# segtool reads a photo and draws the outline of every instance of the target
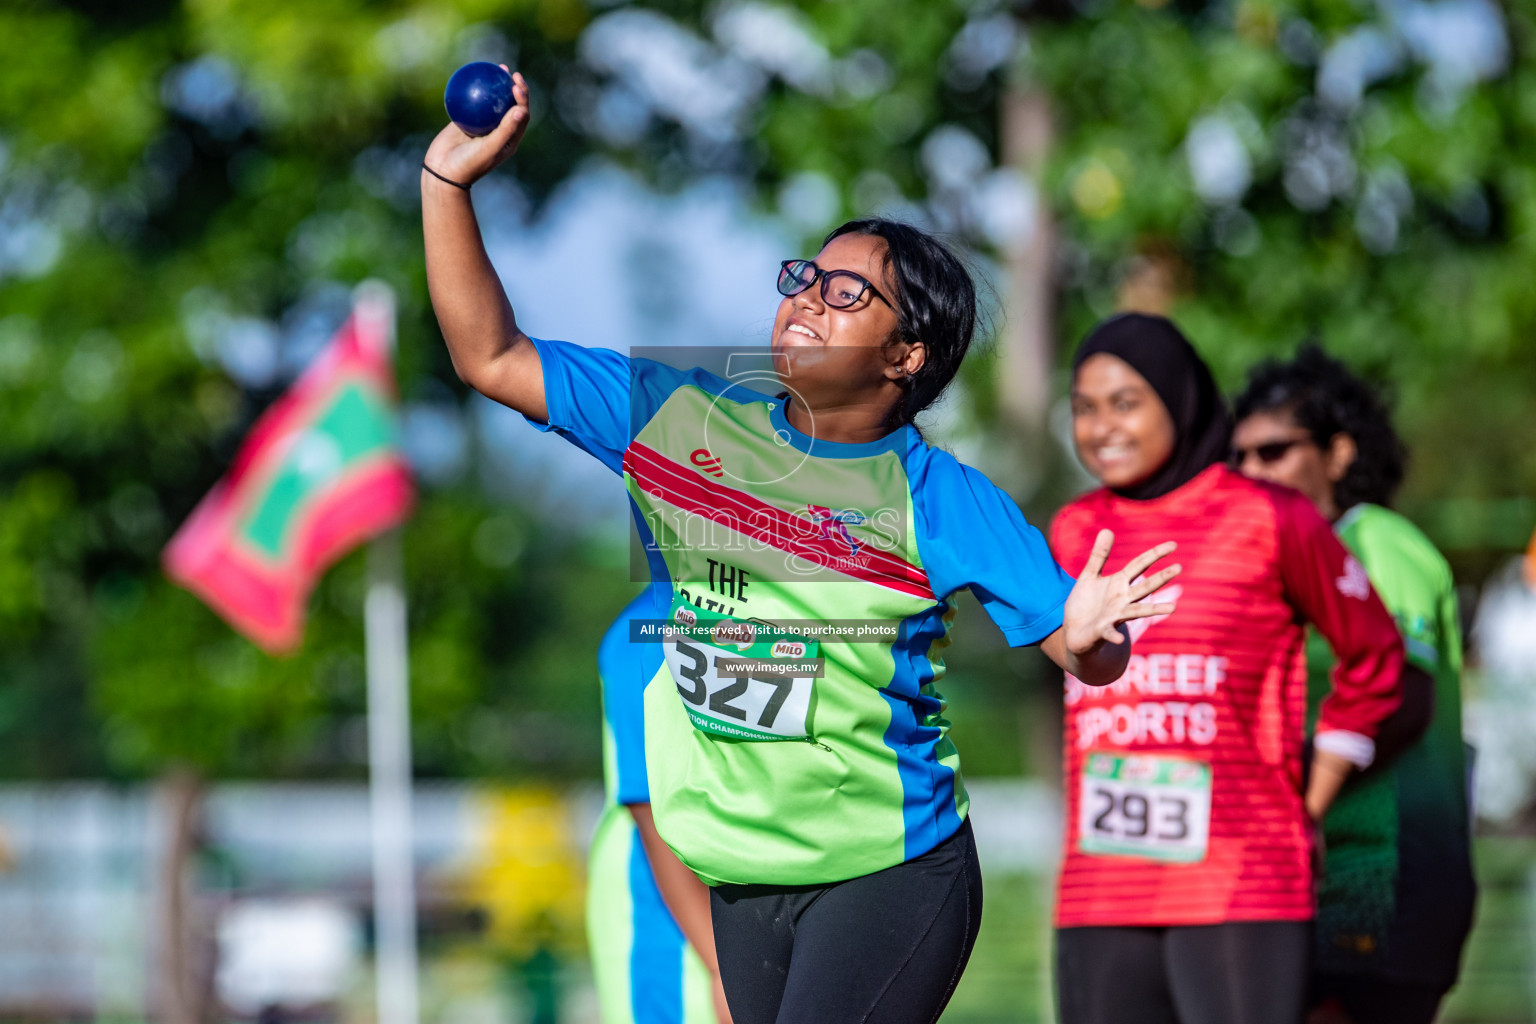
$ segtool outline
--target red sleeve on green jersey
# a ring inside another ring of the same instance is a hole
[[[1276,488],[1273,493],[1279,537],[1279,564],[1286,598],[1326,637],[1336,657],[1331,690],[1321,706],[1316,734],[1318,747],[1343,755],[1363,768],[1374,757],[1374,737],[1380,723],[1401,703],[1402,640],[1394,621],[1375,592],[1362,564],[1346,549],[1308,500],[1297,492]]]

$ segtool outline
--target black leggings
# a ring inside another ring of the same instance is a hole
[[[1057,930],[1057,985],[1061,1024],[1301,1024],[1307,992],[1312,923],[1308,922],[1239,922],[1203,926],[1062,928]]]
[[[956,834],[925,855],[872,874],[825,886],[720,885],[710,889],[713,926],[722,981],[735,1024],[842,1024],[846,1022],[889,1022],[893,1024],[930,1024],[938,1018],[962,974],[979,930],[982,905],[981,876],[970,825],[967,820]]]
[[[1335,1008],[1352,1024],[1432,1024],[1436,1017],[1440,1003],[1449,988],[1444,984],[1414,985],[1366,976],[1315,974],[1312,981],[1311,1001],[1315,1012],[1324,1020],[1339,1020]]]

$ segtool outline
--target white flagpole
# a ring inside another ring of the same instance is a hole
[[[374,892],[377,1024],[419,1024],[419,1009],[411,797],[412,792],[406,607],[400,530],[395,529],[379,536],[369,543],[365,621],[372,853]],[[383,341],[392,355],[394,347],[394,309],[392,292],[380,282],[367,282],[357,288],[354,307],[360,329]]]

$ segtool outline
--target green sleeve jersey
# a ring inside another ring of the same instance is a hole
[[[1470,918],[1472,895],[1466,753],[1461,732],[1462,643],[1451,567],[1420,530],[1402,515],[1377,505],[1361,504],[1349,510],[1334,529],[1361,564],[1402,633],[1408,662],[1434,680],[1434,715],[1426,735],[1401,755],[1350,780],[1322,826],[1327,858],[1318,907],[1318,964],[1326,971],[1376,974],[1429,985],[1454,980],[1461,941]],[[1327,689],[1332,655],[1314,632],[1309,645],[1309,714],[1313,716]]]
[[[1038,643],[1059,627],[1072,582],[1013,501],[983,475],[928,445],[910,425],[865,444],[826,442],[793,426],[777,382],[734,377],[536,339],[545,379],[547,425],[623,476],[651,577],[671,598],[660,619],[637,625],[635,640],[659,649],[643,698],[644,763],[657,830],[684,863],[708,884],[820,885],[869,874],[922,855],[956,833],[969,806],[941,687],[958,591],[968,588],[1014,647]]]

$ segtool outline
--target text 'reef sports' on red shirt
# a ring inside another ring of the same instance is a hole
[[[1315,623],[1338,655],[1331,694],[1321,708],[1316,743],[1368,765],[1377,726],[1401,701],[1402,639],[1359,565],[1308,501],[1295,491],[1251,480],[1218,464],[1162,498],[1132,502],[1101,488],[1072,502],[1056,516],[1049,539],[1057,559],[1070,569],[1083,566],[1099,529],[1111,529],[1116,537],[1106,574],[1157,543],[1174,540],[1183,572],[1150,600],[1176,602],[1173,615],[1128,622],[1134,644],[1127,671],[1115,683],[1093,688],[1068,675],[1065,696],[1065,852],[1056,907],[1057,926],[1199,925],[1233,921],[1306,920],[1313,915],[1311,828],[1302,799],[1302,750],[1306,699],[1305,622]]]

